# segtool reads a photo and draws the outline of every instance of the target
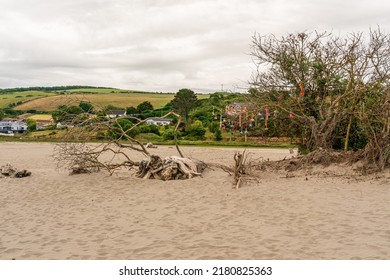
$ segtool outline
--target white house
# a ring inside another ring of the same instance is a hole
[[[67,129],[72,128],[75,126],[70,124],[65,123],[63,124],[60,122],[58,122],[55,127],[58,129],[69,128]]]
[[[23,133],[27,131],[27,124],[23,121],[0,121],[0,133],[12,134],[13,133]]]
[[[170,125],[172,123],[172,119],[168,118],[151,118],[147,120],[146,119],[146,123],[149,125],[159,125],[161,126],[166,125]]]
[[[126,116],[126,110],[110,110],[107,115],[108,118],[114,118]]]

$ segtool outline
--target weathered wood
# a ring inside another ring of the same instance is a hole
[[[234,158],[235,162],[234,173],[234,180],[233,184],[237,190],[240,186],[242,179],[241,181],[241,177],[245,174],[246,174],[245,166],[246,160],[246,150],[244,150],[244,152],[242,154],[238,152],[235,153]]]
[[[150,142],[149,142],[144,146],[147,148],[157,148],[157,146]]]
[[[6,165],[0,167],[0,178],[3,177],[8,177],[21,178],[31,176],[31,172],[27,170],[23,169],[24,170],[19,170],[11,165],[10,164],[6,164]]]
[[[197,176],[201,176],[201,174],[206,167],[206,164],[203,162],[195,159],[173,156],[162,159],[158,156],[152,154],[149,159],[141,161],[139,165],[139,168],[136,174],[137,177],[148,179],[158,179],[166,181],[167,180],[188,179]]]

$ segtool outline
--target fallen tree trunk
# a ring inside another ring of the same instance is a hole
[[[207,166],[204,162],[195,159],[173,156],[167,157],[163,159],[156,155],[151,155],[149,159],[143,160],[139,163],[138,172],[137,170],[136,176],[140,178],[149,179],[158,179],[166,181],[169,180],[188,179],[197,176],[201,176],[201,174]]]

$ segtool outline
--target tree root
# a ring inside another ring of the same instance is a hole
[[[136,176],[140,178],[149,179],[157,179],[165,181],[170,180],[188,179],[197,176],[201,176],[202,173],[207,166],[204,162],[194,159],[180,157],[174,156],[167,157],[163,159],[156,155],[151,155],[149,159],[143,160],[139,163],[139,167]]]
[[[6,164],[6,165],[0,167],[0,178],[2,177],[6,177],[21,178],[31,176],[31,172],[27,170],[19,170],[11,165],[10,164]]]

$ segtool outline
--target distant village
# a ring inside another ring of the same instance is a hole
[[[13,136],[16,134],[22,134],[28,132],[28,128],[27,119],[33,114],[25,114],[18,116],[18,118],[6,118],[0,121],[0,135],[7,136]],[[69,124],[59,122],[55,124],[53,119],[48,120],[40,119],[35,120],[36,125],[35,130],[45,130],[51,128],[60,128],[72,126]],[[163,126],[172,124],[173,119],[169,118],[165,118],[153,117],[147,119],[146,122],[147,125],[152,125]],[[121,117],[126,117],[126,110],[109,110],[106,116],[109,121]]]

